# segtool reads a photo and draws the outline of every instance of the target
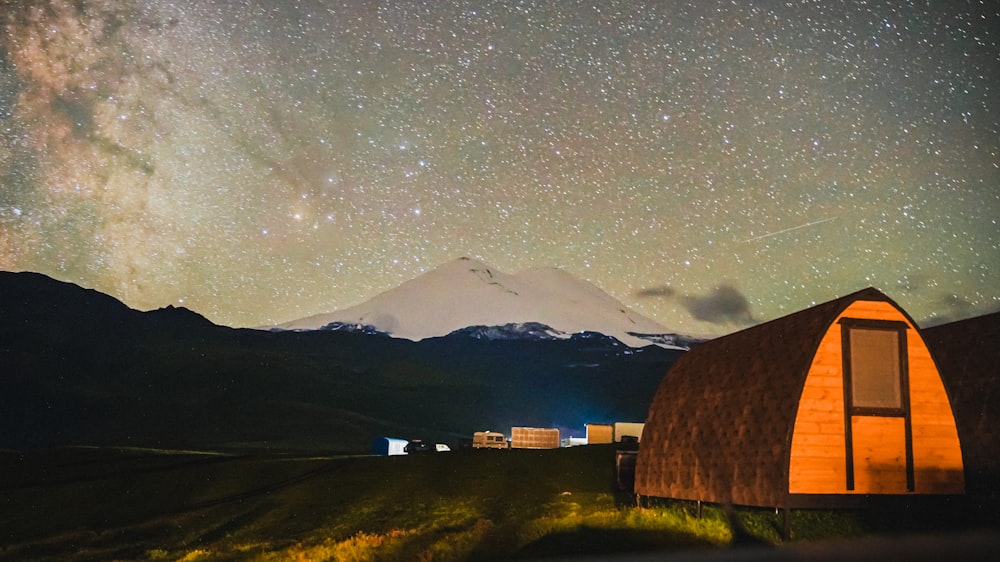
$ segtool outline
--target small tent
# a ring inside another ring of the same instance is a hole
[[[958,494],[965,492],[962,453],[950,402],[937,368],[912,319],[882,292],[869,288],[832,301],[698,345],[681,357],[664,377],[651,403],[636,464],[635,491],[638,495],[751,506],[786,508],[850,505],[869,495]]]
[[[952,401],[964,458],[967,493],[1000,498],[1000,433],[997,429],[1000,412],[1000,311],[994,313],[936,326],[922,330],[922,335],[930,349]]]

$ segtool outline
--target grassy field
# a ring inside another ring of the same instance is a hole
[[[728,547],[733,537],[727,517],[719,508],[706,508],[699,519],[690,504],[675,502],[640,508],[615,490],[614,450],[606,445],[544,451],[470,451],[404,457],[253,455],[82,448],[0,454],[0,555],[0,559],[123,560],[481,560],[665,550],[674,552]],[[840,539],[872,534],[926,531],[936,517],[911,517],[902,523],[870,512],[794,512],[793,540]],[[780,544],[781,517],[770,510],[739,510],[737,517],[754,542]],[[965,524],[952,520],[952,529]]]

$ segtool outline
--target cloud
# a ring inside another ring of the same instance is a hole
[[[927,276],[921,273],[916,273],[912,274],[907,274],[898,279],[896,285],[899,290],[904,294],[911,294],[926,289],[928,285],[928,281]]]
[[[940,311],[934,314],[923,322],[924,327],[928,327],[947,323],[971,317],[976,315],[975,309],[972,303],[954,294],[943,294],[936,301],[936,309]]]
[[[699,320],[715,324],[748,326],[755,323],[747,300],[738,289],[730,285],[723,284],[715,287],[710,293],[703,295],[697,295],[677,294],[677,291],[668,285],[655,286],[640,289],[634,294],[640,298],[677,298],[693,317]]]
[[[750,325],[755,322],[749,307],[747,299],[734,287],[727,285],[718,285],[708,295],[693,296],[685,295],[680,297],[681,301],[694,318],[711,323],[733,325]]]
[[[657,286],[645,288],[636,291],[635,295],[640,298],[663,297],[671,297],[677,292],[668,285],[663,285],[661,286]]]

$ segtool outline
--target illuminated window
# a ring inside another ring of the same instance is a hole
[[[851,401],[854,408],[862,408],[902,410],[903,406],[902,401],[900,347],[898,330],[873,329],[856,327],[849,330],[849,346],[851,389]]]

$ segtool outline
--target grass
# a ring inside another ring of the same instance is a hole
[[[676,551],[727,547],[733,536],[724,511],[707,505],[698,519],[689,503],[671,502],[640,508],[615,491],[613,449],[601,445],[549,451],[476,451],[406,457],[306,457],[173,454],[115,450],[65,450],[36,455],[0,454],[0,472],[10,475],[0,498],[0,559],[233,560],[283,561],[288,560],[424,560],[447,561],[504,559],[653,550]],[[795,538],[812,540],[863,536],[881,523],[864,514],[845,512],[794,512],[792,521]],[[780,544],[781,516],[769,510],[739,510],[741,526],[763,543]]]

